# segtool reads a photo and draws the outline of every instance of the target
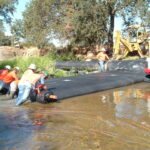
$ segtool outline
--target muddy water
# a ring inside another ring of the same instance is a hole
[[[44,105],[35,103],[30,104],[30,103],[24,105],[20,107],[15,107],[13,100],[5,101],[3,99],[1,95],[0,108],[0,150],[149,150],[150,148],[150,83],[142,83],[129,86],[83,96],[60,101],[59,103],[53,103]]]

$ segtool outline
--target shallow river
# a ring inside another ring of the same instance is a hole
[[[134,85],[101,92],[94,94],[87,95],[68,99],[55,103],[48,104],[28,103],[17,108],[12,100],[3,101],[1,95],[0,100],[0,150],[150,150],[150,83],[140,83]]]

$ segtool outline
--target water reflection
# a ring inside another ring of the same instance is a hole
[[[59,103],[53,103],[44,105],[35,103],[29,103],[21,107],[14,107],[13,102],[5,101],[1,101],[0,110],[0,149],[5,150],[11,149],[12,150],[23,150],[27,149],[32,150],[149,150],[150,148],[150,114],[149,116],[150,108],[150,84],[142,83],[126,87],[110,90],[74,98],[63,100]]]
[[[116,117],[131,119],[137,121],[141,119],[148,113],[145,112],[147,112],[146,108],[147,104],[146,100],[144,100],[144,91],[143,93],[142,89],[137,89],[135,88],[133,89],[130,88],[124,91],[120,90],[116,91],[113,92],[114,99],[114,103],[117,105],[115,106],[116,114],[115,112]]]
[[[147,101],[147,110],[150,116],[150,92],[149,91],[145,93],[145,98]]]

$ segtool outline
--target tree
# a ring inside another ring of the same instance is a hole
[[[68,0],[50,0],[52,1],[47,0],[43,1],[37,0],[33,0],[28,6],[25,12],[24,13],[24,27],[26,38],[31,41],[35,45],[39,47],[43,47],[47,44],[51,37],[53,37],[61,39],[70,40],[72,43],[84,45],[90,45],[97,42],[101,41],[105,37],[106,33],[107,18],[104,12],[105,9],[102,6],[102,4],[97,5],[97,2],[91,0],[87,2],[84,0],[76,0],[72,1]],[[90,6],[93,5],[91,10]]]
[[[113,37],[115,17],[119,16],[122,17],[126,26],[136,23],[135,21],[135,17],[141,17],[144,22],[147,21],[149,17],[147,11],[149,10],[148,7],[149,1],[133,0],[50,0],[43,0],[45,1],[37,0],[32,0],[24,13],[24,29],[26,38],[30,41],[35,45],[39,47],[43,47],[48,44],[50,39],[54,37],[61,39],[70,40],[71,44],[84,46],[95,45],[98,43],[103,43],[107,41],[113,47]],[[147,13],[147,17],[143,16]]]
[[[72,31],[70,33],[72,32],[73,39],[72,42],[76,44],[78,44],[84,46],[94,45],[98,43],[102,43],[106,40],[107,30],[107,23],[108,19],[106,10],[102,2],[98,2],[93,0],[89,0],[87,1],[84,0],[80,1],[76,1],[72,2],[72,8],[74,8],[74,11],[71,12],[73,12],[70,20],[72,21],[70,23],[72,27]]]
[[[39,0],[32,0],[27,7],[27,8],[23,15],[24,17],[24,32],[27,40],[32,42],[32,44],[40,48],[42,48],[48,45],[51,37],[52,29],[53,19],[55,19],[54,15],[57,13],[53,14],[53,12],[55,12],[54,4],[55,0],[50,0],[52,1],[47,0],[43,1]]]
[[[11,43],[10,37],[5,36],[3,22],[4,20],[6,23],[10,23],[11,21],[11,16],[15,10],[15,4],[17,4],[18,0],[0,0],[0,45],[10,45]]]
[[[149,11],[150,1],[146,0],[106,0],[102,2],[104,3],[106,10],[107,8],[108,16],[108,21],[107,26],[108,24],[108,41],[113,47],[113,35],[114,29],[115,17],[119,16],[120,17],[122,18],[124,23],[123,23],[125,27],[128,27],[130,25],[135,24],[137,23],[135,18],[141,18],[144,22],[146,21],[147,23],[148,19],[143,20],[142,18],[143,14],[148,17],[145,18],[149,18]],[[96,0],[100,2],[103,0]],[[143,13],[144,12],[146,13]]]
[[[11,38],[9,36],[5,36],[4,29],[3,22],[0,22],[0,46],[10,46],[11,44]]]
[[[4,27],[2,22],[0,22],[0,45],[3,45],[2,42],[5,36],[4,31]]]
[[[15,10],[15,4],[19,1],[17,0],[0,0],[0,20],[2,21],[3,20],[7,22],[8,23],[12,22],[11,21],[11,16]]]
[[[24,35],[24,30],[23,23],[21,19],[18,19],[14,21],[11,26],[11,32],[13,40],[13,44],[15,42],[19,43],[25,36]]]
[[[139,0],[139,1],[136,6],[137,9],[139,13],[138,14],[138,18],[140,18],[141,23],[147,25],[145,26],[149,26],[150,28],[150,1],[146,0],[147,1],[141,1]]]
[[[95,0],[62,0],[58,2],[57,3],[57,9],[56,11],[57,15],[55,15],[54,26],[53,30],[55,35],[59,38],[63,38],[70,41],[71,43],[76,45],[87,46],[95,44],[99,42],[102,42],[106,40],[107,26],[107,14],[105,11],[105,7],[104,7],[102,2],[98,2]]]

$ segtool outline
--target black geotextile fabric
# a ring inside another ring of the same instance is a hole
[[[109,71],[120,70],[136,71],[140,72],[141,71],[143,72],[145,67],[147,64],[146,60],[143,58],[144,59],[130,60],[121,60],[117,61],[113,60],[108,62],[107,64],[107,68]],[[55,68],[67,70],[87,70],[92,71],[99,70],[99,66],[98,61],[94,60],[92,61],[72,61],[56,62],[55,64]]]
[[[55,64],[55,68],[67,70],[73,70],[71,69],[76,70],[87,70],[91,71],[98,70],[99,67],[98,62],[99,61],[94,61],[95,60],[91,61],[68,61],[56,62]]]
[[[120,61],[122,60],[118,61],[112,61],[108,62],[107,67],[107,68],[109,71],[120,70],[134,71],[137,72],[144,72],[144,69],[147,65],[147,63],[145,59],[143,58],[144,59],[130,60],[126,60]]]
[[[55,95],[57,95],[59,100],[71,97],[78,96],[86,94],[93,93],[110,89],[117,88],[122,86],[126,86],[132,84],[144,81],[145,74],[143,72],[127,71],[123,71],[119,70],[117,71],[113,71],[96,73],[92,74],[75,76],[73,77],[69,77],[53,79],[50,79],[46,81],[47,86],[53,91]]]

